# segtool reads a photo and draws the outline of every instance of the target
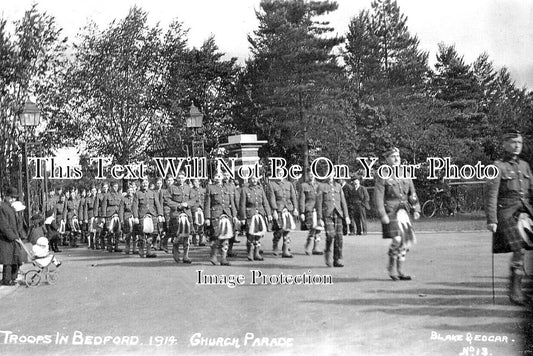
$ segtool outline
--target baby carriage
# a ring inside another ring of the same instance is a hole
[[[24,275],[24,280],[27,287],[32,287],[40,285],[44,281],[51,285],[55,284],[57,282],[59,269],[58,268],[61,264],[54,255],[49,253],[48,240],[46,237],[40,237],[37,241],[36,245],[34,245],[32,249],[33,253],[32,262],[33,268],[27,271]]]

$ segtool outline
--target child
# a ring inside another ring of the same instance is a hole
[[[44,267],[48,266],[51,261],[57,267],[61,266],[62,263],[53,255],[49,251],[49,243],[47,237],[41,237],[37,239],[37,244],[33,245],[32,249],[34,256],[35,261],[40,265]]]

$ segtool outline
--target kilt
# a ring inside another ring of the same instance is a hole
[[[325,230],[326,236],[343,236],[343,221],[344,219],[336,212],[335,212],[330,216],[326,217],[324,222],[325,226]]]
[[[229,222],[229,229],[224,236],[221,236],[222,232],[219,225],[220,221],[220,217],[215,218],[211,218],[211,223],[208,229],[209,236],[211,241],[215,240],[219,240],[230,239],[231,237],[226,236],[229,234],[233,235],[233,229],[232,218],[228,216]]]
[[[527,246],[519,232],[517,221],[517,217],[514,215],[512,215],[507,217],[498,219],[498,224],[496,233],[493,234],[493,253],[507,253],[517,251],[527,247]]]
[[[400,236],[401,232],[399,226],[396,212],[388,214],[389,218],[389,223],[387,224],[382,224],[382,227],[383,239],[392,239],[393,237]]]

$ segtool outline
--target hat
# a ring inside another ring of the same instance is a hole
[[[18,198],[19,194],[17,189],[13,187],[11,187],[7,189],[6,196],[9,197]]]
[[[48,246],[49,242],[47,238],[45,237],[39,237],[36,242],[36,245]]]
[[[513,139],[521,136],[521,134],[519,130],[509,130],[505,132],[503,136],[503,140],[506,141],[510,139]]]
[[[18,212],[22,211],[26,209],[26,207],[22,202],[18,201],[14,201],[12,204],[12,207],[16,210],[14,211]]]
[[[388,148],[388,149],[384,151],[383,156],[386,157],[390,156],[390,155],[395,153],[399,153],[399,149],[396,147],[392,147]]]

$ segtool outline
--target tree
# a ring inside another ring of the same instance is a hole
[[[328,129],[334,127],[345,117],[341,103],[343,80],[342,71],[336,60],[334,49],[342,42],[341,38],[331,35],[332,29],[327,21],[317,21],[317,17],[325,15],[337,9],[336,2],[293,0],[295,1],[265,0],[260,3],[261,10],[256,14],[260,22],[259,27],[249,39],[253,59],[248,61],[241,77],[240,90],[240,103],[235,111],[237,115],[245,113],[254,115],[246,117],[240,116],[238,122],[240,129],[253,130],[269,140],[268,155],[278,155],[292,160],[303,159],[305,169],[309,164],[309,142],[313,139],[326,147],[327,143],[324,133],[333,132]]]
[[[40,88],[52,77],[57,68],[61,67],[60,58],[65,49],[64,43],[66,39],[60,40],[61,30],[56,27],[54,17],[39,11],[36,5],[33,5],[15,25],[14,35],[9,34],[6,29],[7,20],[0,18],[0,161],[1,186],[13,185],[17,178],[18,156],[20,149],[18,142],[24,135],[32,136],[35,132],[25,132],[18,123],[18,117],[22,112],[26,100],[31,99],[39,105],[45,120],[49,118],[45,109]]]

